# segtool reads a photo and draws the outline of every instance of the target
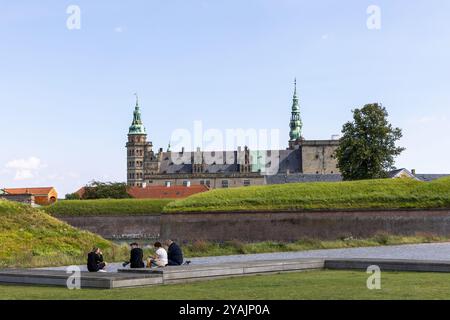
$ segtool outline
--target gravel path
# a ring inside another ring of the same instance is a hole
[[[221,256],[210,257],[194,258],[186,258],[197,265],[239,262],[244,262],[266,260],[295,259],[302,258],[369,258],[392,259],[434,260],[450,261],[450,243],[437,243],[435,244],[422,244],[389,246],[338,249],[315,250],[295,252],[285,252],[241,255]],[[117,272],[117,268],[122,268],[121,263],[112,263],[107,266],[107,272]],[[64,270],[66,267],[57,267],[55,268],[44,268],[51,270]],[[81,266],[82,271],[86,271],[86,266]]]

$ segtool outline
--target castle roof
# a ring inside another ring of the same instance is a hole
[[[188,174],[192,173],[194,163],[201,163],[202,159],[205,161],[203,173],[219,174],[223,174],[239,172],[239,151],[198,151],[196,152],[163,152],[159,172],[162,174]],[[278,168],[278,173],[293,173],[301,171],[299,165],[301,158],[300,149],[288,149],[286,150],[268,150],[250,151],[250,157],[256,157],[251,163],[252,167],[250,172],[264,172],[266,164],[271,165]],[[271,163],[271,161],[276,161],[279,163]]]
[[[138,97],[136,93],[136,102],[135,109],[133,115],[133,119],[132,124],[129,129],[129,135],[142,135],[146,134],[146,130],[141,119],[141,115],[138,101]]]

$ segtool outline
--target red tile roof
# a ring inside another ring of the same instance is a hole
[[[85,193],[85,187],[81,187],[80,189],[75,192],[75,193],[79,195],[80,198],[82,198]]]
[[[182,186],[172,186],[168,187],[164,186],[148,186],[144,188],[142,187],[129,187],[128,192],[133,198],[142,199],[162,199],[167,198],[171,199],[184,198],[192,195],[198,193],[204,192],[209,190],[208,186],[202,185],[191,185],[190,187]]]
[[[41,195],[47,195],[55,188],[51,187],[35,187],[31,188],[7,188],[3,189],[7,194],[16,195],[22,194]]]

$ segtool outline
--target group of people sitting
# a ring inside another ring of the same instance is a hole
[[[167,251],[160,242],[154,242],[155,255],[149,257],[144,264],[144,251],[140,248],[138,243],[134,242],[130,244],[131,249],[130,254],[130,260],[123,263],[123,268],[130,264],[130,268],[142,268],[146,267],[149,268],[156,267],[175,266],[183,264],[183,254],[181,249],[173,240],[165,240],[165,246],[167,247]],[[93,272],[106,272],[105,269],[107,265],[103,258],[103,254],[99,248],[95,248],[88,254],[87,265],[88,271]],[[187,265],[190,261],[186,261]]]

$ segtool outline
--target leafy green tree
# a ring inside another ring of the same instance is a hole
[[[82,197],[84,199],[97,199],[110,198],[115,199],[132,198],[127,192],[127,183],[107,182],[106,183],[97,181],[92,181],[90,184],[84,187],[84,193]]]
[[[348,122],[344,125],[342,130],[343,136],[340,141],[336,154],[338,165],[344,180],[357,180],[382,178],[387,177],[387,171],[394,169],[394,158],[399,155],[406,149],[396,146],[396,142],[402,137],[402,132],[400,128],[393,128],[391,124],[387,121],[388,114],[385,108],[376,103],[366,105],[362,108],[353,110],[353,122]]]
[[[66,200],[80,200],[80,195],[77,193],[72,193],[70,194],[66,194],[65,197]]]

